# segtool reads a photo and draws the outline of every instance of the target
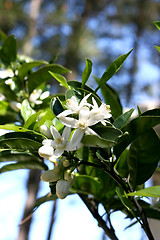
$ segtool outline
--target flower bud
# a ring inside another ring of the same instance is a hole
[[[70,187],[73,185],[75,176],[74,177],[74,173],[70,173],[69,171],[66,171],[64,175],[64,179],[68,181]]]
[[[69,160],[65,159],[63,162],[63,166],[65,167],[69,167],[70,163]]]
[[[64,199],[67,195],[69,191],[69,185],[68,181],[64,180],[59,180],[56,184],[56,193],[57,195],[60,199]]]
[[[19,112],[21,108],[21,103],[15,101],[11,101],[10,104],[10,106],[14,111]]]
[[[60,173],[55,172],[54,169],[52,170],[48,170],[42,173],[41,178],[42,181],[48,182],[52,182],[57,181],[60,177],[61,176]]]
[[[53,155],[54,151],[53,152],[53,147],[46,145],[41,147],[38,149],[38,151],[39,155],[44,158],[48,159],[49,158]]]
[[[40,128],[40,132],[50,139],[52,138],[52,135],[50,129],[45,125],[41,125]]]

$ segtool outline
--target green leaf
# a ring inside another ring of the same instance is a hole
[[[111,141],[115,141],[121,134],[122,136],[122,132],[118,129],[108,126],[96,126],[94,127],[93,128],[93,129],[100,137],[110,141],[111,139]]]
[[[0,124],[10,123],[11,122],[15,122],[17,119],[17,114],[11,110],[11,109],[8,102],[4,101],[0,101]]]
[[[43,83],[47,83],[50,79],[51,81],[51,75],[49,73],[50,70],[52,73],[65,74],[70,72],[71,71],[66,68],[61,66],[62,65],[54,64],[47,64],[47,65],[40,68],[36,71],[32,73],[28,76],[28,81],[29,93],[30,93],[36,88]]]
[[[160,21],[154,21],[153,23],[160,31]]]
[[[104,84],[102,88],[101,86],[101,91],[105,100],[106,104],[110,105],[111,111],[111,113],[114,119],[118,118],[122,113],[122,107],[117,91],[109,86],[108,84]]]
[[[132,49],[126,54],[122,55],[115,60],[107,69],[102,76],[99,82],[99,86],[96,88],[95,92],[104,84],[120,69],[126,59],[132,51],[134,49]]]
[[[98,180],[97,179],[90,176],[84,175],[76,175],[74,182],[74,184],[72,188],[70,189],[73,191],[77,193],[77,192],[80,193],[91,194],[98,197],[100,192],[102,188],[102,186]]]
[[[121,115],[114,121],[113,125],[117,128],[121,129],[123,126],[124,128],[124,126],[128,121],[132,114],[134,110],[135,109],[130,109],[130,110]]]
[[[21,68],[18,69],[18,75],[21,80],[23,80],[23,79],[28,73],[30,71],[35,67],[48,64],[48,62],[41,60],[39,61],[35,61],[27,63],[25,63],[19,67]]]
[[[67,83],[67,81],[65,77],[59,74],[51,72],[50,70],[49,72],[52,76],[53,77],[62,85],[66,88],[69,89],[69,87]]]
[[[43,138],[44,139],[42,135],[42,134],[39,133],[35,131],[26,129],[27,128],[22,128],[21,126],[17,126],[13,124],[7,124],[3,125],[0,125],[0,129],[10,130],[12,131],[19,132],[23,135],[20,136],[24,136],[26,135],[22,133],[26,133],[25,132],[31,135],[32,137],[30,137],[28,135],[26,136],[32,139],[36,139],[34,140],[41,142],[42,142]],[[33,138],[33,135],[35,137]],[[13,133],[16,134],[18,133]]]
[[[35,113],[35,112],[31,107],[27,99],[26,99],[24,100],[23,101],[21,107],[21,114],[25,122],[26,122],[29,117]]]
[[[39,161],[39,158],[35,157],[36,156],[28,152],[20,152],[12,150],[3,150],[1,151],[0,152],[0,162],[5,162],[10,161],[8,162],[13,161],[17,162],[28,161]]]
[[[55,98],[52,98],[50,105],[51,109],[55,116],[56,116],[62,112],[64,111],[64,109],[59,98],[57,97],[53,97]]]
[[[82,74],[82,88],[83,88],[89,77],[91,73],[92,69],[92,63],[90,59],[86,59],[86,66]]]
[[[25,161],[27,162],[23,161],[25,162],[20,162],[6,165],[4,166],[0,169],[0,173],[2,173],[14,170],[23,169],[31,169],[46,170],[48,169],[47,164],[46,166],[43,162],[31,161]]]
[[[9,86],[3,82],[0,82],[0,93],[2,94],[6,97],[7,101],[12,101],[17,99],[15,92],[11,90],[10,86]]]
[[[22,150],[25,151],[36,152],[37,154],[37,151],[42,145],[39,138],[39,135],[32,135],[27,133],[21,132],[11,132],[13,133],[8,133],[1,136],[0,137],[0,149],[4,149],[5,150],[10,149],[22,151]]]
[[[160,147],[159,149],[160,144],[160,140],[159,138],[153,129],[150,129],[135,139],[132,143],[129,150],[128,163],[130,175],[130,182],[134,188],[138,185],[142,184],[150,178],[154,172],[157,167],[158,163],[160,159]]]
[[[149,187],[135,192],[133,192],[123,195],[126,196],[135,196],[150,197],[155,197],[159,198],[160,196],[160,186],[151,186],[153,187]]]
[[[96,135],[86,135],[82,138],[82,142],[85,146],[92,147],[97,147],[104,148],[113,147],[115,144],[115,142],[110,140],[107,140]]]
[[[127,178],[129,173],[128,162],[127,164],[128,154],[128,149],[125,149],[121,155],[120,156],[117,163],[116,163],[115,167],[117,171],[122,178]]]
[[[2,45],[4,43],[7,38],[7,36],[1,29],[0,31],[0,38],[2,42]]]
[[[24,132],[20,131],[21,132],[10,132],[0,136],[0,140],[15,138],[15,139],[22,138],[30,139],[41,143],[42,142],[44,138],[43,135],[33,131],[28,131]]]
[[[160,53],[160,47],[155,45],[155,47]]]
[[[10,63],[15,61],[16,60],[17,52],[16,40],[13,35],[12,35],[8,37],[4,40],[4,38],[3,39],[4,41],[3,42],[2,46],[0,50],[0,57],[2,61],[5,65],[10,65]]]
[[[144,133],[148,130],[157,125],[160,123],[160,109],[153,109],[155,110],[151,110],[144,113],[140,116],[132,120],[128,123],[121,129],[124,134],[118,140],[114,150],[117,157],[117,159],[120,155],[129,144],[131,144],[134,139]]]
[[[23,127],[25,128],[29,128],[33,129],[34,126],[32,125],[35,124],[37,120],[40,115],[40,113],[41,115],[43,111],[38,111],[40,112],[37,112],[31,115],[26,121]]]

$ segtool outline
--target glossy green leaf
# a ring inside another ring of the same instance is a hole
[[[83,88],[87,81],[91,73],[92,69],[92,61],[90,59],[86,59],[86,66],[82,74],[82,88]]]
[[[135,196],[150,197],[155,197],[159,198],[160,196],[160,186],[153,186],[151,187],[150,187],[137,191],[126,194],[123,196]]]
[[[6,165],[4,166],[0,169],[0,173],[2,173],[15,170],[22,169],[30,169],[34,170],[32,169],[42,170],[46,170],[48,169],[47,164],[46,166],[43,162],[31,161],[25,161],[27,162],[23,161],[25,162],[20,162]]]
[[[92,147],[97,147],[104,148],[113,147],[115,144],[115,142],[110,140],[107,140],[96,135],[86,135],[82,138],[82,142],[85,146]]]
[[[41,115],[43,111],[38,111],[40,112],[37,112],[31,115],[26,121],[23,127],[24,128],[28,128],[33,129],[34,127],[34,125],[38,119],[38,118],[40,115],[40,113]]]
[[[12,131],[19,132],[23,135],[20,136],[25,136],[26,135],[22,133],[26,133],[30,134],[29,136],[27,135],[27,137],[32,139],[34,139],[37,141],[42,142],[43,138],[42,134],[39,133],[35,131],[24,128],[20,127],[22,126],[17,126],[13,124],[7,124],[3,125],[0,125],[0,129],[10,130]],[[11,133],[15,135],[16,134],[18,133],[16,133]],[[32,137],[30,137],[28,137],[31,135],[32,136]],[[19,136],[21,135],[17,135]],[[35,137],[33,138],[34,137],[33,136]]]
[[[27,150],[31,152],[37,152],[37,151],[42,145],[41,143],[38,135],[32,135],[27,133],[19,132],[11,132],[13,133],[8,133],[1,136],[0,137],[0,149],[4,149],[4,150],[8,149],[19,150],[27,151]]]
[[[51,101],[50,105],[51,109],[55,116],[56,116],[62,112],[64,111],[64,109],[59,98],[58,97],[54,97]]]
[[[160,140],[159,138],[153,129],[150,129],[135,139],[131,145],[129,150],[128,163],[130,175],[130,182],[134,188],[138,185],[142,184],[150,178],[154,172],[157,167],[158,163],[160,159]]]
[[[100,137],[105,139],[108,140],[115,141],[121,134],[122,136],[122,132],[118,129],[108,126],[97,126],[93,127],[93,129]]]
[[[15,61],[16,59],[17,51],[17,47],[16,40],[13,35],[9,36],[5,39],[6,40],[2,39],[4,40],[2,46],[0,50],[0,58],[5,65],[9,65],[10,63]]]
[[[122,107],[118,94],[115,89],[111,88],[108,84],[104,84],[102,88],[101,86],[101,91],[105,100],[106,104],[110,105],[111,111],[111,113],[114,119],[118,118],[122,113]]]
[[[33,129],[33,130],[37,130],[38,129],[39,131],[39,127],[49,121],[50,122],[52,122],[55,117],[51,110],[51,108],[49,108],[45,110],[41,116],[40,114],[40,119],[36,122],[35,123]],[[50,127],[49,125],[48,127]]]
[[[127,178],[129,173],[128,162],[127,164],[128,156],[128,148],[127,150],[126,148],[120,156],[118,160],[118,161],[115,166],[116,170],[122,178]]]
[[[39,161],[39,159],[34,155],[28,152],[20,152],[12,150],[3,150],[1,151],[0,152],[0,162],[6,162],[10,161],[9,162],[13,161],[17,162],[28,161]]]
[[[154,21],[153,23],[160,31],[160,21]]]
[[[102,76],[99,82],[99,86],[97,87],[95,91],[96,91],[111,78],[121,67],[126,59],[132,51],[134,49],[130,50],[127,54],[122,55],[115,60],[107,69]]]
[[[134,139],[144,133],[151,128],[159,124],[160,122],[160,115],[158,117],[158,114],[160,114],[160,108],[155,110],[152,110],[148,111],[142,115],[132,120],[128,123],[121,129],[123,133],[126,133],[121,137],[119,138],[114,150],[117,157],[119,157],[121,153],[125,150],[126,147],[134,141]],[[152,115],[153,114],[155,115]]]
[[[65,77],[59,74],[51,72],[50,70],[49,72],[51,75],[53,77],[62,85],[66,88],[69,89],[69,87],[67,83],[67,81]]]
[[[23,101],[21,107],[21,114],[25,122],[26,122],[29,117],[31,117],[31,114],[32,116],[35,112],[31,107],[27,99],[26,99],[24,100]]]
[[[38,66],[45,65],[49,63],[47,62],[42,60],[40,61],[34,61],[26,63],[23,64],[23,66],[22,64],[18,70],[18,75],[21,80],[23,80],[23,79],[28,73],[30,71],[34,68]]]
[[[48,71],[50,71],[54,73],[63,74],[68,73],[71,71],[66,68],[61,66],[62,65],[54,64],[47,64],[47,65],[40,68],[36,71],[32,73],[28,76],[28,81],[29,93],[30,93],[36,88],[43,83],[47,83],[52,78]]]
[[[25,132],[10,132],[0,136],[0,140],[11,139],[15,139],[24,138],[33,140],[41,143],[44,138],[43,139],[43,135],[32,131],[27,131]]]
[[[117,128],[121,129],[123,126],[124,128],[124,126],[128,121],[132,114],[134,110],[135,109],[130,109],[130,110],[121,115],[114,121],[113,125]]]

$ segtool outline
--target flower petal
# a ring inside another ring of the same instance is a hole
[[[54,138],[54,139],[58,139],[62,137],[61,136],[57,129],[53,126],[51,126],[50,129],[51,132]]]
[[[65,117],[71,114],[75,113],[75,111],[71,110],[70,108],[69,110],[65,110],[56,116],[59,118],[64,117]]]
[[[63,148],[57,148],[54,153],[53,156],[56,158],[58,158],[63,154],[64,150]]]
[[[67,142],[70,136],[71,132],[71,128],[69,127],[65,127],[62,134],[62,138],[64,138],[64,142]]]
[[[80,147],[80,143],[83,137],[84,133],[84,131],[79,128],[77,128],[74,132],[73,134],[70,142],[67,142],[66,146],[66,150],[68,151],[72,151],[78,149]]]
[[[88,120],[89,116],[89,112],[90,112],[88,107],[82,107],[80,111],[79,112],[79,119],[80,121],[84,121]]]
[[[74,127],[76,127],[76,123],[79,121],[75,119],[70,117],[61,117],[58,119],[62,122],[61,123],[68,127],[76,128]]]

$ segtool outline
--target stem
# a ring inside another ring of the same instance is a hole
[[[129,185],[126,185],[126,184],[120,176],[116,174],[113,168],[107,168],[107,166],[99,159],[100,160],[100,164],[96,164],[91,162],[83,161],[82,159],[80,162],[78,158],[74,157],[74,161],[75,159],[78,163],[78,165],[84,164],[84,165],[96,167],[101,169],[108,174],[123,188],[126,193],[128,193],[132,192]],[[154,240],[154,238],[150,229],[146,215],[143,208],[141,207],[135,198],[136,197],[129,197],[130,201],[131,200],[135,207],[137,211],[138,212],[142,222],[140,222],[141,225],[145,232],[148,237],[149,240]],[[99,222],[97,218],[97,214],[95,217],[93,214],[93,213],[89,207],[83,199],[82,199],[85,203],[92,214],[97,220]],[[81,195],[80,197],[82,198]],[[102,220],[104,221],[103,218]],[[103,228],[102,225],[101,227]],[[110,228],[109,230],[111,231]]]
[[[100,215],[99,216],[97,205],[93,199],[89,199],[87,195],[81,194],[79,194],[80,197],[87,207],[93,216],[98,222],[98,226],[102,228],[107,236],[111,239],[114,240],[118,240],[117,235],[116,237],[115,232],[113,228],[110,229],[106,224],[106,223]]]
[[[130,201],[131,200],[135,207],[137,211],[138,212],[142,222],[141,225],[145,232],[148,237],[149,240],[154,240],[154,238],[150,229],[146,215],[143,208],[140,206],[138,202],[135,198],[136,197],[129,197]],[[126,185],[119,175],[118,176],[112,168],[110,172],[107,167],[102,163],[101,163],[105,172],[109,174],[124,190],[127,193],[133,192],[132,191],[129,186],[130,185]]]

